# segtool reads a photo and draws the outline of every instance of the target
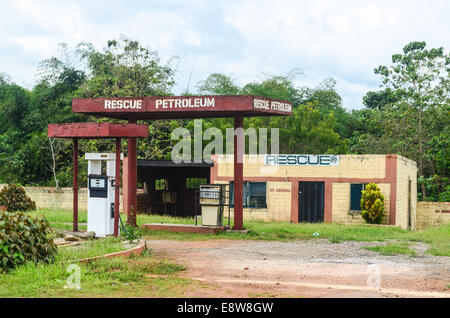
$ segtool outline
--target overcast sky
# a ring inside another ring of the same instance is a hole
[[[426,41],[429,47],[444,47],[447,53],[450,48],[450,0],[417,1],[413,0],[340,0],[299,0],[289,1],[279,0],[215,1],[197,0],[133,1],[108,0],[103,1],[25,0],[0,0],[0,72],[9,74],[13,81],[30,88],[34,85],[37,66],[44,59],[58,55],[58,43],[65,42],[73,47],[81,41],[88,41],[100,49],[111,39],[117,39],[124,35],[157,52],[163,61],[174,55],[180,56],[175,94],[186,90],[191,72],[190,92],[195,91],[195,84],[215,71],[232,76],[239,85],[263,78],[264,74],[284,75],[294,68],[300,68],[304,74],[296,79],[297,85],[315,87],[325,78],[332,77],[337,81],[337,88],[347,109],[362,108],[362,96],[369,90],[378,90],[381,79],[372,72],[377,65],[390,65],[392,54],[399,53],[406,44],[412,41]]]

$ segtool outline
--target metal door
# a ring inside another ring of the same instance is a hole
[[[303,222],[316,223],[324,221],[324,182],[299,182],[299,206],[298,221]]]

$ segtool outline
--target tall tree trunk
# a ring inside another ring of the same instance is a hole
[[[53,142],[51,138],[49,136],[48,140],[49,138],[50,151],[51,149],[52,163],[51,168],[53,175],[55,183],[55,186],[58,187],[59,185],[59,183],[56,174],[56,162],[55,153],[53,145]]]
[[[423,177],[424,175],[423,171],[424,169],[423,164],[424,166],[423,159],[424,155],[423,150],[422,129],[422,119],[420,110],[419,109],[418,128],[418,140],[419,146],[418,167],[418,174]],[[421,186],[422,198],[423,200],[426,196],[426,190],[425,185],[422,181]]]

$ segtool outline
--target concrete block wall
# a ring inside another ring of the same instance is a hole
[[[415,162],[404,157],[398,155],[397,164],[397,175],[396,198],[396,221],[395,223],[403,228],[411,227],[411,229],[415,229],[416,227],[417,194],[417,166]]]
[[[356,214],[350,214],[350,191],[351,183],[333,183],[332,206],[332,221],[337,223],[348,224],[366,224],[360,213]],[[389,224],[390,206],[390,184],[386,183],[377,183],[385,199],[385,216],[383,220],[383,224]]]
[[[279,166],[277,167],[264,165],[263,155],[244,155],[244,178],[249,177],[280,177],[285,178],[292,177],[315,178],[385,178],[386,155],[340,155],[340,162],[338,166]],[[233,166],[233,156],[226,155],[216,156],[218,163],[217,177],[233,177],[234,173]]]
[[[71,210],[73,209],[73,189],[68,187],[59,188],[53,187],[24,187],[26,194],[30,197],[32,201],[35,201],[37,210],[38,209]],[[78,206],[79,210],[87,210],[88,188],[80,188],[78,191]],[[123,211],[123,199],[121,194],[120,201],[120,210]],[[0,184],[0,190],[7,185],[5,184]]]
[[[289,222],[291,214],[291,182],[272,182],[268,181],[266,187],[267,208],[244,208],[243,211],[244,220],[252,220],[275,221],[284,221]],[[234,213],[234,209],[230,208],[230,217],[233,218]],[[228,214],[228,209],[226,206],[224,214],[226,217]],[[228,182],[218,181],[217,184],[228,184]]]
[[[417,203],[417,208],[416,229],[422,229],[426,228],[430,226],[437,226],[445,224],[450,224],[450,202],[427,202],[421,201]]]

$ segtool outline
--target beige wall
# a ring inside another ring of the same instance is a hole
[[[450,223],[450,202],[422,202],[417,202],[417,211],[416,228],[421,229],[425,228],[429,226],[435,226]]]
[[[360,213],[350,213],[350,191],[351,183],[333,183],[332,204],[332,221],[337,223],[350,224],[364,224],[365,222],[362,217]],[[383,224],[389,224],[390,206],[390,184],[386,183],[377,183],[385,199],[384,206],[385,204],[385,210],[384,215]]]
[[[73,210],[73,189],[71,188],[40,187],[24,187],[26,194],[30,197],[32,201],[35,201],[37,209],[54,209]],[[79,210],[87,210],[87,188],[80,188],[78,194],[78,204]],[[123,204],[122,194],[119,202],[121,203],[120,208],[122,211]],[[0,189],[6,185],[4,184],[0,184]]]
[[[396,199],[396,225],[398,225],[405,229],[410,225],[412,230],[416,228],[416,219],[417,197],[417,166],[415,162],[404,157],[398,155],[397,164],[397,176]]]
[[[291,182],[274,182],[268,181],[266,188],[267,208],[263,209],[245,208],[243,210],[243,214],[244,220],[284,221],[289,222],[291,214]],[[232,207],[230,211],[231,218],[233,218],[234,210]],[[217,184],[228,184],[228,182],[218,181]],[[224,215],[228,216],[228,209],[226,208]]]
[[[340,162],[338,166],[270,166],[264,165],[263,156],[259,155],[244,155],[244,178],[249,177],[296,177],[335,178],[385,178],[386,155],[340,155]],[[216,157],[219,163],[218,168],[218,177],[233,177],[234,173],[233,162],[233,156],[222,155]]]

